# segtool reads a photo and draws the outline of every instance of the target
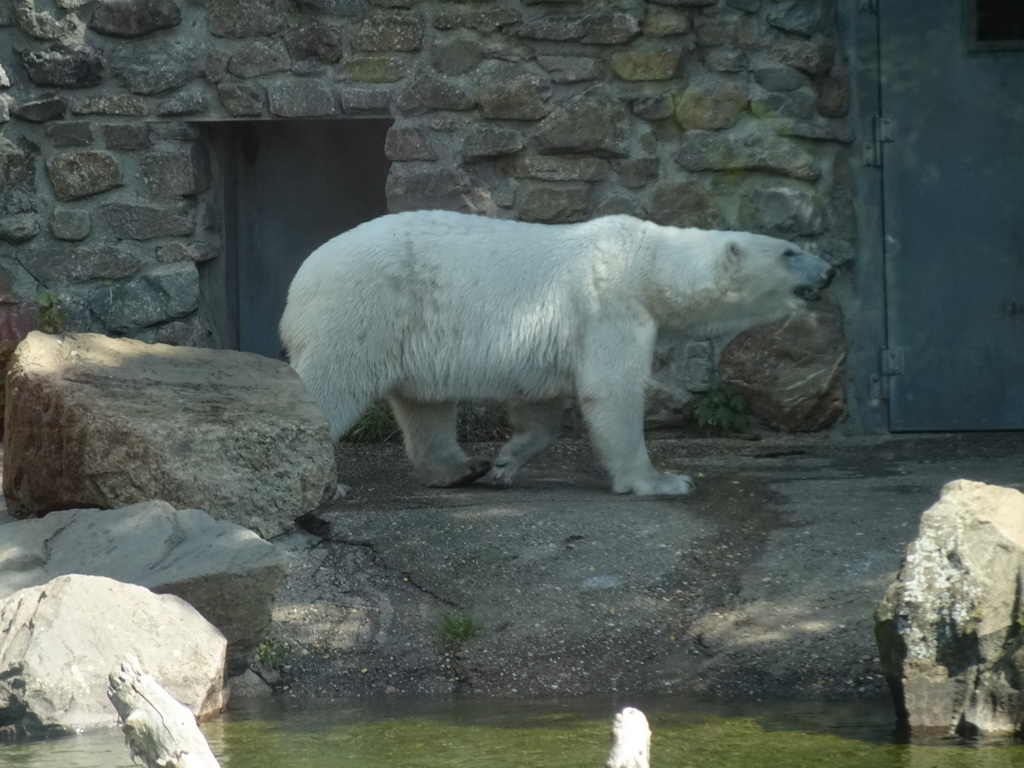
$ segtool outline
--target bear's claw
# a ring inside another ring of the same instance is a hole
[[[492,467],[489,460],[479,457],[470,457],[461,468],[446,478],[430,482],[429,485],[436,487],[458,487],[471,484],[488,473]]]

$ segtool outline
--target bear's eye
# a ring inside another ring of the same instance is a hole
[[[783,256],[787,258],[792,258],[798,256],[799,252],[795,249],[791,248],[784,251]]]

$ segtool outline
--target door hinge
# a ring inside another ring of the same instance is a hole
[[[889,400],[889,381],[890,377],[902,374],[904,367],[904,351],[900,348],[888,348],[880,350],[879,365],[879,373],[870,376],[869,382],[870,392],[870,397],[875,400]]]
[[[878,0],[857,0],[857,10],[862,13],[877,13],[878,9]]]
[[[862,150],[862,158],[864,166],[880,167],[882,163],[882,145],[886,143],[895,142],[897,138],[897,122],[895,118],[882,115],[877,115],[872,118],[871,131],[871,138],[864,143]]]
[[[880,371],[883,376],[890,376],[903,374],[904,368],[904,350],[901,348],[888,348],[881,350],[880,359]]]

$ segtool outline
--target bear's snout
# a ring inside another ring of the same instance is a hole
[[[821,291],[829,287],[834,279],[836,272],[835,268],[822,261],[816,257],[811,257],[821,265],[824,269],[816,270],[817,274],[799,285],[794,290],[794,294],[805,301],[817,301],[821,299]]]

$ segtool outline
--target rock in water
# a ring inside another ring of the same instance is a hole
[[[333,450],[325,420],[293,370],[282,362],[247,353],[152,344],[94,334],[71,334],[61,337],[33,331],[16,349],[8,375],[3,488],[11,513],[18,517],[76,508],[115,508],[153,499],[163,499],[178,508],[202,509],[213,517],[249,527],[268,539],[289,529],[296,518],[315,509],[334,492],[336,478]]]
[[[1024,607],[1021,596],[1024,585],[1024,495],[1013,489],[959,479],[946,485],[938,502],[923,514],[917,539],[908,546],[900,572],[876,610],[876,634],[883,670],[893,695],[897,713],[913,729],[939,729],[964,735],[1019,732],[1024,724]]]

